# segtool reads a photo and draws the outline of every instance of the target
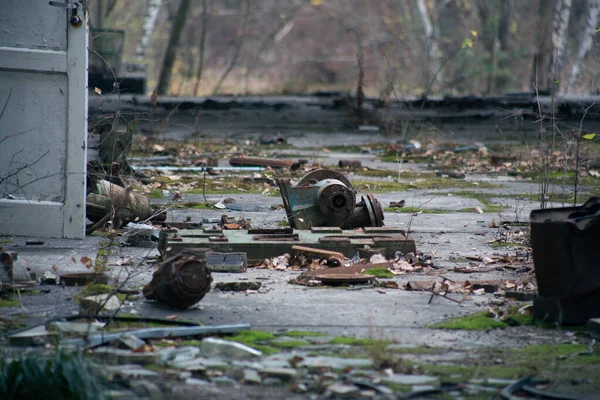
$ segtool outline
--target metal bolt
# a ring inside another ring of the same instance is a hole
[[[71,25],[75,27],[79,27],[81,26],[83,21],[82,18],[76,15],[74,15],[70,17],[70,21]]]

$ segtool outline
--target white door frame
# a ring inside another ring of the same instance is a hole
[[[6,187],[3,193],[0,189],[0,235],[20,235],[42,237],[83,238],[85,234],[85,204],[86,192],[88,85],[88,31],[86,1],[62,0],[63,4],[38,0],[27,5],[20,0],[7,0],[1,11],[16,14],[17,10],[27,15],[27,8],[34,6],[40,8],[37,18],[43,22],[44,15],[49,15],[54,19],[62,20],[63,12],[66,35],[66,48],[52,48],[51,43],[64,42],[65,31],[58,27],[48,28],[41,22],[36,26],[36,20],[30,21],[29,26],[20,27],[15,25],[6,28],[19,31],[16,35],[30,36],[43,35],[43,44],[37,36],[35,45],[25,46],[0,44],[0,83],[4,78],[3,87],[10,87],[10,77],[27,72],[32,79],[40,73],[43,82],[53,82],[51,76],[62,82],[66,79],[66,88],[60,87],[60,94],[52,88],[51,96],[66,96],[65,120],[58,124],[66,127],[66,132],[50,132],[43,126],[38,126],[28,131],[27,135],[13,135],[19,123],[0,121],[0,140],[7,138],[0,145],[0,165],[6,172],[8,159],[27,159],[32,143],[45,143],[41,141],[35,142],[35,134],[39,138],[56,136],[56,148],[51,149],[53,161],[45,159],[38,164],[55,165],[55,169],[31,165],[28,178],[42,175],[59,181],[47,184],[59,191],[50,196],[28,194],[21,196],[11,188],[12,183],[5,179]],[[47,94],[42,87],[33,87],[22,94],[24,83],[16,90],[11,90],[7,93],[0,90],[0,113],[6,102],[6,111],[11,113],[11,121],[17,121],[18,113],[25,120],[33,113],[38,113],[37,118],[47,109],[52,109],[50,104],[35,104],[35,91]],[[32,98],[32,104],[18,105],[19,101],[25,102],[28,95]],[[36,181],[27,187],[39,192]],[[27,176],[23,175],[17,183],[27,181]],[[53,42],[52,34],[62,38]],[[76,21],[74,17],[82,18],[78,27]],[[10,25],[10,19],[4,19],[3,24]],[[45,42],[49,43],[48,48],[43,48]]]

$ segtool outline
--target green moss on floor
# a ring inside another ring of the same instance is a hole
[[[10,298],[3,298],[5,299],[0,299],[0,307],[16,307],[21,305],[22,304],[18,301]]]
[[[490,312],[481,312],[474,314],[461,317],[453,318],[440,322],[428,325],[428,328],[439,329],[470,330],[479,331],[485,331],[497,328],[504,328],[508,326],[505,322],[493,319]]]
[[[393,278],[394,274],[389,270],[386,268],[382,268],[379,267],[375,268],[371,268],[364,271],[363,270],[363,274],[373,275],[377,278]]]
[[[340,344],[356,346],[365,346],[384,345],[388,345],[392,342],[388,340],[383,340],[363,338],[353,338],[341,336],[332,338],[329,342],[331,344]]]
[[[432,193],[431,196],[448,196],[450,195],[456,197],[469,198],[474,199],[478,201],[483,205],[482,210],[485,213],[499,213],[508,207],[503,205],[493,204],[491,201],[492,198],[501,197],[506,197],[503,195],[499,195],[490,193],[486,193],[466,191],[456,191],[458,192]],[[458,211],[460,212],[474,212],[474,208],[465,208]]]
[[[288,340],[279,342],[277,341],[271,341],[269,345],[278,348],[284,348],[288,349],[309,346],[311,343],[305,340],[297,339],[299,340]]]
[[[275,338],[274,334],[269,332],[261,331],[249,330],[241,331],[232,336],[228,337],[224,337],[224,339],[241,343],[260,351],[267,355],[276,353],[279,351],[274,347],[266,344],[260,343],[269,341]]]
[[[163,198],[163,193],[161,189],[151,189],[149,193],[147,193],[147,196],[150,198]]]
[[[403,191],[411,189],[434,189],[457,188],[501,188],[501,185],[484,182],[476,182],[456,180],[451,180],[434,176],[422,178],[409,182],[398,182],[386,180],[351,180],[354,188],[360,192],[367,192],[379,193]]]
[[[307,331],[291,330],[293,331],[288,331],[278,334],[278,336],[297,337],[312,337],[327,336],[326,334],[319,332],[311,331]]]
[[[212,210],[216,209],[214,205],[209,203],[199,202],[186,202],[182,203],[178,203],[174,206],[177,208],[191,209]]]
[[[494,243],[490,243],[490,246],[494,248],[514,248],[523,247],[527,246],[527,245],[523,243],[513,242],[492,242]]]

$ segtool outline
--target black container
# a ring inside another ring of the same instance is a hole
[[[600,304],[596,304],[600,294],[600,197],[589,198],[585,204],[579,207],[558,208],[532,211],[530,219],[531,223],[531,239],[536,277],[540,299],[534,305],[534,317],[558,322],[562,324],[581,323],[586,322],[585,318],[600,316]],[[569,309],[578,309],[577,317],[566,315]]]

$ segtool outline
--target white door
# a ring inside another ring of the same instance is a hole
[[[2,0],[0,15],[0,235],[23,235],[41,237],[83,238],[85,234],[86,156],[87,138],[87,83],[88,31],[85,1]]]

